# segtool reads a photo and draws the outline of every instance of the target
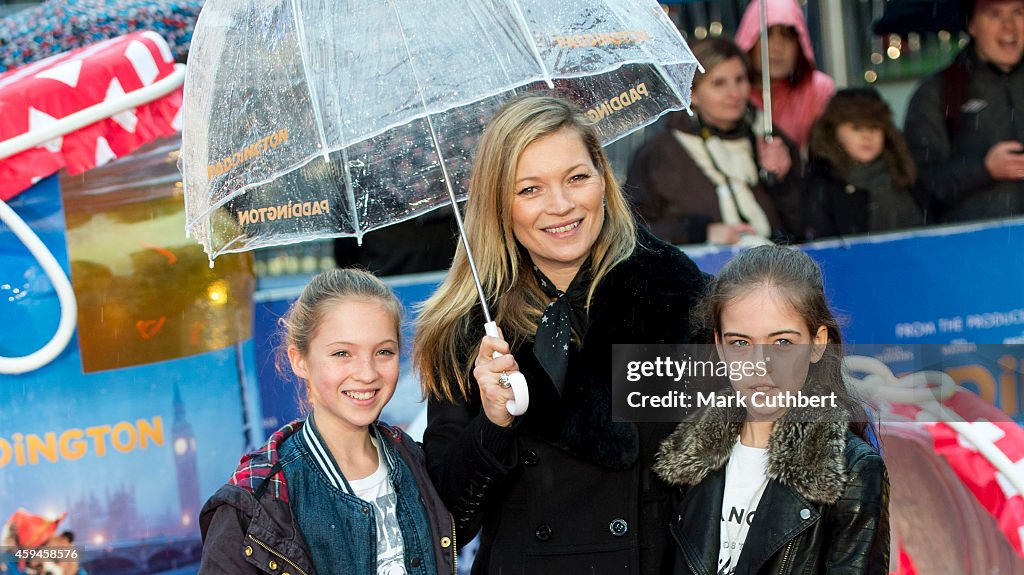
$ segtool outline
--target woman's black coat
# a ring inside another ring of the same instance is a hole
[[[561,398],[533,353],[530,341],[512,351],[531,388],[530,410],[507,429],[492,424],[481,410],[477,393],[467,402],[430,402],[429,422],[423,438],[430,472],[441,496],[454,514],[460,543],[466,541],[481,528],[481,543],[473,573],[596,573],[651,574],[663,572],[669,549],[670,489],[650,470],[659,444],[673,429],[673,424],[637,424],[612,421],[612,345],[634,343],[689,343],[689,312],[705,287],[706,279],[691,260],[675,248],[641,230],[636,253],[607,274],[595,294],[589,316],[590,324],[579,349],[571,352],[565,386]]]

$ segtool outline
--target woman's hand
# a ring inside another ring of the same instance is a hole
[[[712,223],[707,225],[707,243],[711,244],[726,245],[732,245],[738,243],[744,235],[753,234],[757,233],[755,229],[750,225],[745,223],[730,224],[722,223]]]
[[[509,412],[506,406],[507,402],[514,397],[512,390],[501,386],[499,377],[504,373],[511,373],[519,370],[516,360],[510,353],[509,343],[499,337],[492,337],[484,336],[481,341],[473,373],[479,388],[481,403],[487,418],[493,423],[502,427],[510,426],[514,418]],[[494,352],[500,353],[500,357],[493,357]]]
[[[774,138],[771,143],[767,143],[763,138],[757,138],[758,155],[760,160],[760,168],[768,172],[774,173],[780,180],[785,178],[791,168],[792,160],[788,149],[781,138]]]

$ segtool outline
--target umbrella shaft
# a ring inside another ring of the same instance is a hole
[[[486,323],[492,322],[486,298],[467,234],[448,171],[441,153],[442,149],[438,141],[432,119],[429,114],[425,117],[430,135],[438,154],[443,180],[450,199],[454,217],[458,228],[460,238],[465,249],[467,259],[485,318]]]
[[[760,26],[761,44],[760,49],[761,69],[762,91],[763,113],[763,126],[766,139],[771,137],[773,130],[771,95],[771,91],[770,87],[771,81],[769,56],[768,47],[768,29],[766,11],[766,0],[760,0],[759,5]]]
[[[481,307],[483,311],[486,323],[492,322],[485,294],[482,287],[482,283],[475,263],[470,244],[458,206],[455,195],[447,175],[445,175],[445,184],[448,190],[451,200],[452,209],[459,232],[460,239],[466,252],[466,256],[478,295]]]
[[[487,324],[492,321],[482,283],[472,253],[470,244],[458,206],[455,194],[447,168],[440,143],[429,111],[425,117],[431,140],[438,157],[438,162],[442,173],[442,177],[451,202],[453,213],[458,227],[460,238],[463,243],[473,279]],[[411,61],[413,57],[413,53],[409,46],[409,41],[405,34],[405,29],[402,23],[401,15],[393,1],[388,1],[389,5],[394,12],[400,31],[405,52]],[[429,109],[423,95],[423,91],[420,80],[414,67],[413,72],[418,87],[417,92],[424,111]]]

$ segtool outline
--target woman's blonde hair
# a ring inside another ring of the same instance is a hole
[[[507,341],[514,346],[535,335],[538,320],[548,302],[531,272],[531,263],[513,235],[511,213],[518,160],[527,146],[539,139],[564,129],[578,132],[605,184],[605,218],[601,231],[590,252],[592,275],[587,297],[588,307],[595,288],[611,268],[631,255],[636,245],[635,222],[603,151],[594,125],[577,106],[561,98],[535,93],[519,95],[505,104],[488,124],[477,148],[466,209],[465,226],[480,276],[485,296]],[[468,399],[471,395],[468,377],[482,331],[483,314],[473,312],[479,304],[464,245],[459,244],[447,277],[434,294],[420,306],[413,352],[414,367],[418,370],[425,397],[442,400]]]

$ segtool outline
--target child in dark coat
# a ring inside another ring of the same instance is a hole
[[[807,203],[805,211],[806,238],[810,240],[836,236],[902,229],[924,224],[924,217],[913,195],[916,170],[903,136],[893,123],[891,110],[875,90],[866,88],[843,89],[835,95],[813,127],[811,137]]]

